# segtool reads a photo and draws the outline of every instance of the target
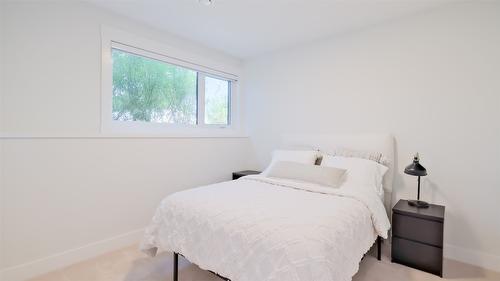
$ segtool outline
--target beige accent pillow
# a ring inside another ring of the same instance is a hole
[[[312,164],[304,164],[295,162],[281,161],[277,161],[270,166],[267,175],[268,177],[283,178],[303,181],[334,187],[339,187],[342,182],[346,170],[332,167],[314,165]]]
[[[318,157],[319,152],[316,150],[275,150],[273,152],[272,159],[270,164],[262,173],[263,177],[267,175],[270,168],[274,163],[280,161],[295,162],[305,164],[309,164],[314,165]]]

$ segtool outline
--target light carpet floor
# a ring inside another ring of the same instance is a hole
[[[48,274],[31,279],[29,281],[172,281],[172,254],[164,253],[154,258],[148,258],[138,251],[136,245],[127,248],[109,253],[87,261],[82,262]],[[353,281],[433,281],[444,280],[467,281],[500,281],[500,273],[482,269],[474,266],[451,260],[446,260],[444,264],[444,278],[433,275],[401,265],[390,262],[389,255],[388,243],[384,243],[385,247],[383,251],[384,255],[383,260],[379,261],[372,256],[368,255],[361,261],[359,272],[353,277]],[[180,257],[179,266],[179,281],[222,281],[211,273],[201,269]]]

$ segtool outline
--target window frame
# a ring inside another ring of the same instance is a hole
[[[101,134],[128,136],[134,137],[142,136],[177,137],[238,137],[243,136],[240,115],[238,80],[237,69],[181,50],[176,49],[154,41],[136,36],[120,30],[102,26],[101,30],[102,48],[101,89]],[[113,96],[112,49],[117,49],[137,55],[196,71],[198,71],[197,124],[176,124],[136,121],[123,121],[113,120],[112,115]],[[207,76],[230,81],[229,93],[228,124],[204,124],[205,110],[204,89],[205,85],[203,77]]]

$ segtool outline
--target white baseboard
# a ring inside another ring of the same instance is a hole
[[[496,271],[500,271],[500,256],[494,255],[487,253],[460,247],[448,244],[446,244],[444,248],[444,256],[447,258],[478,266],[484,268]]]
[[[55,270],[68,266],[75,263],[95,257],[108,252],[116,250],[131,245],[141,240],[144,230],[140,229],[117,236],[93,243],[77,248],[53,255],[40,259],[23,264],[4,269],[0,271],[0,280],[11,281],[20,281]]]

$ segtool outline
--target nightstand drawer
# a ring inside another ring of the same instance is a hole
[[[443,247],[443,223],[430,220],[421,219],[415,217],[397,214],[393,214],[393,235],[398,237],[407,239],[432,245],[439,247]]]
[[[427,272],[442,276],[442,267],[443,253],[441,248],[427,245],[396,237],[393,237],[392,242],[392,261],[416,268]]]

